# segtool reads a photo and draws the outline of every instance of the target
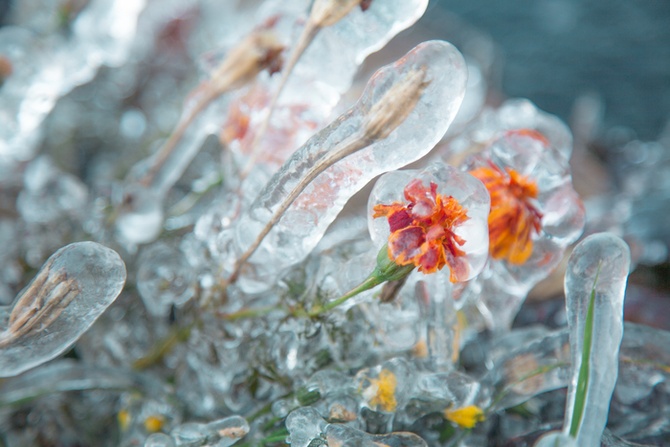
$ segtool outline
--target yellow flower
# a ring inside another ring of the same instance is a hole
[[[118,412],[117,417],[118,423],[121,430],[121,431],[125,431],[127,430],[130,423],[130,419],[131,419],[129,411],[125,409],[123,409]]]
[[[475,405],[471,405],[452,410],[447,408],[444,412],[445,418],[463,428],[473,428],[477,423],[485,420],[485,416],[483,410],[479,407]]]
[[[375,393],[369,400],[369,403],[371,407],[380,409],[386,412],[391,412],[395,411],[397,404],[395,397],[395,393],[397,382],[396,376],[390,371],[386,369],[382,369],[377,379],[370,379],[371,385],[369,389]]]
[[[165,421],[163,415],[151,415],[145,419],[144,424],[145,430],[150,433],[155,433],[159,431],[163,428]]]

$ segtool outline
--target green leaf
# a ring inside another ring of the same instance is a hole
[[[592,288],[585,322],[582,352],[582,358],[579,372],[574,405],[569,435],[576,439],[581,423],[588,390],[590,370],[590,360],[592,345],[596,291],[596,287],[601,269],[601,263],[599,263]]]

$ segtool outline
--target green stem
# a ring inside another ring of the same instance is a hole
[[[165,355],[169,353],[177,344],[188,340],[193,325],[188,325],[190,326],[173,329],[167,337],[157,343],[148,354],[134,361],[132,365],[133,369],[140,370],[145,369],[161,361]]]
[[[384,280],[378,277],[372,275],[359,285],[339,298],[322,305],[316,306],[308,312],[308,316],[313,317],[317,317],[335,308],[349,300],[349,299],[382,283]]]
[[[588,390],[590,370],[590,358],[592,346],[595,307],[596,287],[601,269],[601,261],[597,270],[592,288],[585,322],[581,363],[578,378],[574,405],[569,435],[576,439],[581,423]]]
[[[277,309],[277,306],[269,306],[265,307],[255,308],[250,308],[242,309],[238,311],[230,313],[226,313],[220,314],[220,318],[229,321],[233,321],[241,319],[258,317],[266,315]]]

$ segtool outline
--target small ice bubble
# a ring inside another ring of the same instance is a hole
[[[84,333],[116,298],[123,288],[126,277],[125,265],[116,252],[95,242],[79,242],[63,247],[50,257],[31,282],[18,296],[7,318],[0,322],[4,326],[0,335],[0,377],[13,376],[53,358],[65,351]]]
[[[142,251],[138,260],[137,285],[141,297],[149,313],[155,316],[166,316],[172,305],[180,306],[187,302],[193,295],[195,291],[195,273],[183,254],[179,251],[163,243],[158,243]]]
[[[239,416],[232,416],[208,423],[205,428],[210,434],[208,440],[214,447],[229,447],[248,434],[250,428],[247,421],[243,418]]]
[[[146,118],[144,114],[141,110],[133,108],[123,113],[119,125],[121,134],[127,138],[132,140],[136,140],[142,137],[146,129]]]

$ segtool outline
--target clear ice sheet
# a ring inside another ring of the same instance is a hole
[[[59,308],[56,302],[50,313],[56,319],[44,327],[35,327],[18,337],[14,336],[10,326],[10,312],[7,308],[2,323],[4,327],[0,335],[1,346],[0,351],[1,364],[0,377],[13,376],[38,365],[59,355],[69,347],[84,333],[118,296],[125,284],[126,272],[124,263],[115,251],[94,242],[79,242],[63,247],[50,257],[34,279],[17,297],[15,304],[27,297],[27,293],[35,293],[30,287],[45,288],[51,283],[55,284],[53,289],[42,304],[31,300],[21,309],[12,309],[19,317],[16,321],[25,316],[46,307],[51,300],[60,299],[61,287],[67,281],[72,280],[75,288],[74,296],[69,295],[70,301],[65,308]],[[45,287],[35,283],[44,281]]]
[[[586,238],[577,245],[569,260],[565,280],[566,305],[573,370],[573,376],[568,389],[564,430],[567,434],[574,416],[573,412],[577,391],[577,383],[584,350],[584,331],[592,290],[595,289],[592,344],[589,359],[588,387],[582,416],[576,438],[578,445],[597,445],[600,439],[607,420],[609,405],[617,378],[619,349],[623,334],[623,304],[630,263],[630,251],[627,244],[618,237],[610,233],[597,233]]]
[[[320,175],[304,190],[283,216],[250,261],[275,271],[304,259],[314,247],[350,197],[378,174],[398,168],[425,155],[441,137],[456,113],[463,97],[467,75],[464,61],[456,49],[446,42],[430,41],[419,45],[396,63],[380,69],[369,82],[363,96],[355,106],[313,137],[291,157],[263,189],[246,214],[237,224],[237,244],[242,251],[248,247],[283,200],[315,162],[361,131],[364,120],[372,105],[393,85],[414,69],[425,67],[427,71],[426,80],[430,81],[413,111],[388,137],[374,142],[367,147],[335,164]],[[433,124],[429,130],[416,131],[420,123],[430,119]]]

